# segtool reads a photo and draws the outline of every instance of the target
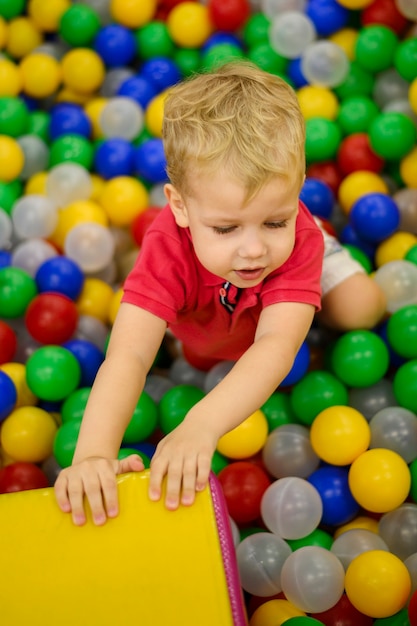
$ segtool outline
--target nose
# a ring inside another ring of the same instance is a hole
[[[254,229],[250,229],[243,234],[242,239],[240,245],[239,253],[242,258],[251,259],[258,259],[264,256],[266,252],[266,247],[264,241],[260,232]]]

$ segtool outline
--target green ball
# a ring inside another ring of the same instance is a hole
[[[248,18],[244,25],[242,33],[244,45],[249,49],[263,43],[269,43],[269,32],[271,21],[265,13],[257,12]]]
[[[28,359],[26,365],[26,381],[31,391],[39,398],[46,401],[59,401],[63,400],[77,388],[81,378],[81,369],[77,358],[68,350],[61,346],[51,346],[39,347]]]
[[[375,619],[372,626],[410,626],[410,622],[408,616],[408,612],[407,608],[403,608],[397,613],[389,617]]]
[[[417,137],[417,132],[414,124],[408,116],[399,112],[385,112],[377,116],[372,122],[369,129],[369,139],[371,147],[378,156],[388,160],[401,159],[405,156],[414,148]]]
[[[334,159],[336,155],[343,136],[337,123],[328,119],[320,117],[315,117],[306,120],[306,157],[309,164]]]
[[[99,15],[89,6],[85,4],[75,4],[67,9],[62,15],[59,23],[59,27],[58,31],[63,40],[67,42],[70,46],[86,47],[91,43],[100,29],[101,25]]]
[[[251,526],[247,527],[239,528],[240,541],[242,541],[247,537],[256,534],[265,532],[265,529],[260,527],[254,527]]]
[[[372,97],[375,80],[374,76],[369,72],[360,66],[356,61],[352,61],[350,64],[348,73],[345,79],[341,84],[334,88],[334,92],[341,101],[356,96]]]
[[[29,122],[29,111],[24,101],[16,97],[4,96],[0,98],[0,134],[10,136],[15,138],[27,133]]]
[[[46,111],[37,110],[29,113],[27,134],[31,134],[36,135],[49,144],[50,139],[49,132],[50,120],[50,116]]]
[[[395,53],[399,41],[397,35],[389,28],[383,25],[374,24],[365,27],[360,30],[355,44],[355,57],[357,61],[364,69],[373,73],[377,73],[388,69],[393,66]]]
[[[94,149],[91,143],[83,137],[78,135],[62,135],[51,144],[50,152],[49,169],[63,162],[74,162],[82,165],[85,169],[90,170],[93,163]]]
[[[368,132],[369,127],[371,123],[380,113],[379,109],[373,100],[366,96],[358,95],[344,100],[340,105],[336,120],[344,134],[348,135],[356,133]]]
[[[409,494],[414,503],[417,503],[417,459],[415,459],[415,460],[411,462],[409,466],[411,478],[411,483],[410,494]]]
[[[211,470],[212,470],[214,474],[218,475],[228,464],[229,466],[229,460],[221,454],[216,450],[213,455],[211,465]]]
[[[210,71],[232,61],[244,58],[244,54],[239,46],[228,43],[222,43],[210,47],[209,50],[202,55],[202,66],[205,71]]]
[[[170,57],[174,54],[175,47],[174,43],[170,35],[169,30],[165,22],[161,21],[152,21],[135,31],[134,35],[136,41],[137,53],[141,59],[148,60],[152,58],[161,56],[166,57]]]
[[[69,467],[72,463],[81,425],[81,419],[74,419],[63,424],[58,428],[53,445],[53,454],[58,464],[62,468]]]
[[[200,389],[192,385],[183,384],[174,387],[168,390],[162,397],[159,404],[160,422],[160,426],[163,433],[167,434],[176,428],[183,420],[191,408],[205,396],[204,392]]]
[[[394,64],[398,72],[406,81],[411,82],[417,77],[417,37],[411,37],[399,43],[395,53]]]
[[[395,352],[406,359],[417,359],[417,305],[409,305],[401,308],[394,312],[388,320],[386,329],[388,342]]]
[[[24,11],[26,4],[26,0],[0,0],[0,16],[6,20],[10,20],[24,13]]]
[[[8,183],[4,182],[0,182],[0,206],[4,211],[10,215],[14,204],[18,198],[22,195],[23,191],[23,186],[21,182],[17,179]]]
[[[296,423],[298,421],[295,413],[291,405],[289,394],[281,392],[274,392],[263,405],[261,409],[267,419],[268,425],[268,431],[270,432],[279,426],[286,424]]]
[[[291,405],[293,410],[299,421],[306,425],[311,425],[318,414],[323,410],[332,406],[341,405],[348,405],[348,392],[344,384],[330,372],[319,370],[314,370],[308,373],[298,382],[293,387],[291,393]]]
[[[17,318],[23,315],[31,301],[38,293],[35,280],[25,271],[17,267],[5,267],[0,269],[0,318]]]
[[[310,533],[306,536],[299,539],[292,540],[288,539],[286,540],[290,547],[294,551],[302,547],[309,546],[316,546],[321,547],[325,549],[330,550],[333,543],[333,538],[330,534],[326,532],[321,529],[317,528]]]
[[[372,262],[365,252],[364,252],[358,247],[351,244],[344,244],[343,247],[348,251],[352,258],[361,264],[365,271],[369,274],[372,272],[373,268]]]
[[[121,460],[133,454],[140,456],[144,464],[145,469],[149,468],[151,463],[151,462],[150,458],[146,454],[139,450],[138,450],[134,448],[124,447],[119,450],[118,457],[117,455],[118,460]]]
[[[407,251],[407,252],[404,257],[404,259],[417,265],[417,244],[413,246]],[[0,201],[0,205],[1,207],[1,203]]]
[[[247,54],[247,58],[263,70],[272,74],[280,75],[284,73],[289,62],[283,57],[273,50],[269,42],[261,42],[250,48]]]
[[[367,387],[376,383],[386,374],[389,366],[389,354],[387,346],[379,336],[371,331],[367,330],[355,330],[347,332],[339,338],[336,341],[331,354],[332,368],[337,377],[346,385],[352,387]]]
[[[417,360],[415,359],[407,362],[400,366],[394,375],[393,384],[393,389],[395,397],[399,405],[417,414]]]
[[[63,423],[74,420],[78,420],[82,419],[91,391],[91,387],[83,387],[78,389],[77,389],[66,398],[61,407],[61,418]]]
[[[324,623],[316,619],[311,617],[298,616],[296,617],[292,617],[285,621],[285,626],[324,626]]]
[[[132,444],[142,442],[144,441],[153,434],[157,426],[158,420],[158,411],[157,404],[147,392],[143,391],[137,403],[130,421],[123,436],[123,444]]]
[[[173,55],[173,59],[175,63],[179,69],[183,77],[185,78],[192,75],[192,74],[197,73],[201,65],[201,53],[199,49],[182,48],[175,51]]]

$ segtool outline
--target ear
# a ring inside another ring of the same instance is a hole
[[[189,223],[187,210],[182,197],[178,190],[171,184],[166,184],[164,187],[164,192],[173,214],[177,225],[183,228],[188,227]]]

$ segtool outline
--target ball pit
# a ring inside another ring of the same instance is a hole
[[[416,325],[417,287],[417,74],[416,1],[407,0],[208,0],[107,0],[72,3],[66,0],[0,0],[0,216],[0,419],[3,425],[0,447],[0,493],[38,488],[50,485],[60,468],[71,464],[84,409],[120,302],[121,285],[139,249],[146,230],[162,206],[160,187],[167,181],[161,135],[164,100],[168,89],[179,80],[232,58],[248,58],[267,71],[281,75],[294,86],[306,121],[307,178],[301,196],[313,214],[323,219],[380,284],[388,300],[386,327],[331,335],[318,347],[309,336],[284,384],[245,423],[221,439],[213,463],[241,541],[236,545],[246,599],[256,598],[259,606],[250,612],[250,626],[323,624],[327,626],[417,625],[417,595],[411,594],[406,559],[415,555],[417,370]],[[123,454],[149,442],[149,459],[160,432],[170,432],[216,382],[197,371],[190,386],[189,371],[161,352],[148,379],[156,399],[144,392],[125,434]],[[51,478],[42,468],[52,464]],[[164,382],[156,389],[161,368]]]

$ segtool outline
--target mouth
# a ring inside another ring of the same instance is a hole
[[[251,281],[256,280],[260,278],[264,272],[265,268],[261,267],[257,267],[259,268],[247,269],[235,270],[235,274],[241,279],[245,281]]]

